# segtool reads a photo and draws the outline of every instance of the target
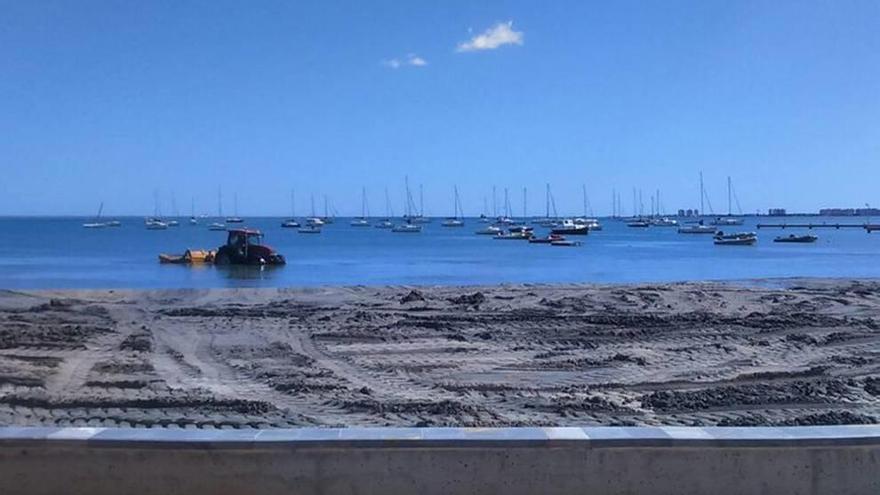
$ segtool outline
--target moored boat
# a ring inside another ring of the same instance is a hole
[[[557,226],[551,229],[551,234],[566,235],[588,235],[590,228],[586,225],[578,225],[569,219],[565,219]]]
[[[551,244],[555,242],[567,240],[563,236],[554,234],[551,234],[546,237],[534,237],[530,238],[528,242],[534,244]]]
[[[480,235],[496,235],[502,233],[503,231],[501,228],[491,225],[486,226],[486,227],[476,231],[475,234]]]
[[[773,242],[780,243],[812,243],[818,240],[818,236],[811,234],[799,235],[791,234],[787,236],[780,236],[775,238]]]
[[[714,236],[714,243],[717,245],[754,245],[757,241],[757,235],[753,232],[743,232],[731,234],[725,234],[720,231]]]
[[[683,234],[715,234],[717,230],[714,226],[704,225],[701,220],[700,223],[679,227],[678,233]]]

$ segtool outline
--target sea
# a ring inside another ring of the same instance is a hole
[[[564,247],[498,240],[474,233],[486,225],[475,219],[466,219],[464,227],[442,227],[439,219],[424,225],[421,234],[407,234],[371,227],[352,227],[347,218],[338,218],[318,235],[308,235],[281,227],[282,218],[246,218],[242,226],[262,230],[265,242],[288,258],[286,267],[226,267],[159,264],[159,253],[181,253],[187,249],[215,249],[225,242],[226,233],[207,230],[211,219],[200,219],[198,225],[190,225],[187,218],[180,219],[180,226],[161,230],[146,230],[143,218],[120,218],[122,227],[87,229],[81,226],[91,218],[1,217],[0,226],[0,289],[120,288],[203,288],[404,285],[467,285],[512,283],[639,283],[685,281],[755,280],[803,277],[880,278],[880,233],[869,234],[860,228],[812,230],[820,238],[813,244],[772,243],[774,236],[808,232],[804,229],[757,229],[758,217],[747,217],[743,226],[723,228],[727,231],[757,231],[759,240],[754,246],[715,246],[710,235],[685,235],[667,227],[634,228],[617,219],[601,219],[603,230],[571,238],[583,242],[579,247]],[[865,223],[866,218],[760,218],[760,222]],[[538,236],[548,230],[535,227]]]

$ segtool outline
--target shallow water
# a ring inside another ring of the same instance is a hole
[[[122,228],[85,229],[80,226],[90,218],[0,218],[0,288],[163,288],[274,287],[328,285],[545,283],[620,282],[655,282],[697,280],[734,280],[775,277],[880,277],[880,233],[867,234],[861,229],[815,229],[820,238],[815,244],[773,244],[773,237],[798,231],[769,229],[758,230],[759,244],[750,247],[714,246],[710,235],[679,235],[674,228],[630,228],[620,221],[603,220],[604,230],[582,238],[583,246],[574,248],[533,245],[519,241],[499,241],[473,233],[484,225],[471,218],[463,228],[443,228],[438,220],[423,226],[422,234],[397,234],[383,229],[350,227],[347,219],[339,219],[318,235],[303,235],[280,227],[280,218],[252,218],[241,225],[263,230],[266,242],[288,257],[288,266],[261,270],[160,265],[156,257],[161,252],[179,253],[188,248],[214,249],[225,241],[225,233],[206,230],[210,219],[192,227],[182,218],[180,227],[159,231],[146,231],[141,218],[122,218]],[[810,218],[787,221],[861,223],[866,219]],[[750,218],[745,225],[726,230],[755,230],[756,218]],[[535,228],[542,235],[546,229]]]

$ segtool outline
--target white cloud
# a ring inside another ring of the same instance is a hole
[[[428,62],[423,58],[415,54],[409,54],[405,57],[401,58],[394,58],[382,61],[382,65],[392,69],[396,69],[407,66],[420,67],[428,65]]]
[[[508,44],[518,45],[522,45],[524,36],[523,31],[514,31],[512,28],[512,21],[499,23],[467,41],[458,44],[456,51],[461,52],[492,50]]]

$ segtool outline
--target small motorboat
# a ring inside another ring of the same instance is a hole
[[[475,234],[480,235],[497,235],[503,232],[501,228],[491,225],[489,225],[484,228],[476,231]]]
[[[306,224],[310,226],[316,227],[320,227],[324,225],[326,222],[322,219],[318,217],[311,217],[306,220]]]
[[[104,224],[108,227],[121,227],[121,221],[117,220],[112,220],[107,222]]]
[[[520,231],[496,234],[492,239],[501,240],[523,240],[528,241],[533,237],[533,233],[529,230],[524,230]]]
[[[465,225],[463,220],[456,218],[447,218],[442,221],[441,226],[446,227],[462,227]]]
[[[157,218],[149,218],[145,220],[145,226],[147,230],[163,230],[168,228],[168,224],[164,222]]]
[[[108,225],[102,222],[93,222],[89,223],[84,223],[82,226],[85,228],[92,229],[108,227],[106,226]]]
[[[298,229],[298,233],[303,234],[320,234],[322,229],[318,226],[312,225],[306,225],[304,226],[303,226]]]
[[[677,220],[666,217],[661,218],[653,219],[652,224],[653,226],[662,227],[677,227],[679,224]]]
[[[730,234],[725,234],[720,230],[714,237],[714,243],[717,245],[735,245],[739,246],[744,245],[754,245],[757,241],[757,235],[753,232],[745,232]]]
[[[391,231],[395,233],[420,233],[422,229],[421,225],[410,223],[404,223],[402,224],[396,225],[392,227]]]
[[[577,247],[583,244],[579,241],[568,240],[562,239],[564,240],[558,240],[550,242],[550,246],[571,247]]]
[[[565,235],[587,235],[591,229],[586,225],[579,225],[569,219],[567,219],[562,221],[562,223],[552,229],[550,234]]]
[[[211,223],[208,227],[208,230],[213,231],[225,231],[226,229],[226,225],[222,223],[217,222],[213,222],[215,223]]]
[[[364,217],[360,217],[351,220],[350,225],[353,227],[369,227],[369,221]]]
[[[290,219],[284,220],[281,224],[282,229],[283,228],[298,228],[300,227],[300,223],[294,219],[292,218]]]
[[[791,234],[787,236],[780,236],[775,238],[773,242],[782,243],[812,243],[818,240],[818,236],[811,234],[799,235]]]
[[[743,220],[744,219],[730,216],[724,217],[717,217],[712,221],[712,225],[719,226],[737,226],[743,224]]]
[[[376,228],[383,229],[392,229],[393,227],[393,223],[388,219],[383,219],[373,226]]]
[[[649,227],[653,224],[649,220],[643,219],[635,219],[626,223],[627,227],[640,228],[644,228]]]
[[[166,223],[168,227],[177,227],[179,226],[179,222],[176,220],[168,220]]]
[[[683,234],[714,234],[718,231],[714,226],[706,225],[701,222],[691,225],[681,227],[678,229],[678,233]]]
[[[602,226],[597,219],[593,218],[576,218],[573,222],[577,225],[582,225],[587,226],[589,230],[593,231],[597,231],[602,230]]]
[[[243,219],[239,217],[235,216],[231,217],[227,217],[226,219],[226,223],[243,223]]]
[[[551,244],[558,241],[564,241],[566,240],[562,235],[551,234],[546,237],[539,237],[541,238],[536,237],[530,238],[528,242],[534,244]]]

